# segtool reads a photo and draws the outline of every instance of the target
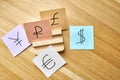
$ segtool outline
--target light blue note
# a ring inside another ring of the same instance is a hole
[[[94,49],[94,33],[93,26],[70,26],[70,49],[88,49],[89,50]]]

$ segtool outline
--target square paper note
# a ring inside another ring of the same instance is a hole
[[[25,32],[22,26],[20,25],[17,26],[17,27],[12,30],[4,36],[3,35],[2,39],[12,54],[14,56],[16,56],[17,55],[30,45],[30,44],[27,39]]]
[[[67,24],[66,15],[65,8],[60,8],[62,9],[55,9],[51,10],[43,11],[40,12],[41,19],[46,19],[50,20],[50,23],[52,27],[60,27],[63,29],[61,30],[67,29]]]
[[[93,26],[70,26],[70,49],[94,49],[94,37]]]
[[[49,77],[57,70],[65,64],[66,62],[57,52],[52,46],[49,46],[47,49],[42,52],[36,57],[32,60],[37,67],[48,77]]]
[[[50,20],[41,20],[43,21],[38,21],[34,22],[24,23],[24,27],[29,41],[30,43],[42,40],[52,39],[52,34],[51,27],[49,21]]]

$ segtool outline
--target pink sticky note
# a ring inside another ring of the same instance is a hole
[[[17,27],[15,28],[9,32],[4,36],[2,38],[3,41],[10,51],[14,57],[20,53],[31,44],[29,43],[25,32],[22,26],[21,25],[17,25],[19,26],[15,26]]]
[[[28,39],[30,43],[42,40],[45,40],[52,39],[52,35],[51,28],[49,21],[50,20],[42,20],[40,21],[30,22],[22,24],[24,25],[24,28],[27,35]]]

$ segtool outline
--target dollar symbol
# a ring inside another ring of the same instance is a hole
[[[53,16],[53,18],[50,19],[53,20],[52,24],[50,25],[58,25],[60,23],[55,23],[55,19],[60,19],[57,17],[55,17],[58,13],[57,11]]]
[[[43,65],[42,63],[43,68],[45,68],[49,70],[53,68],[56,64],[54,61],[52,66],[48,64],[52,63],[50,64],[52,64],[53,59],[50,58],[45,61],[45,58],[49,55],[47,54],[43,57],[42,61]]]
[[[42,31],[42,28],[40,26],[36,26],[33,28],[35,28],[35,32],[33,34],[34,36],[35,34],[38,39],[38,34],[43,34],[39,32],[43,32]],[[39,28],[39,31],[38,30]]]
[[[81,43],[81,46],[84,41],[85,41],[85,37],[83,35],[83,31],[85,30],[81,29],[80,30],[78,33],[78,34],[80,37],[80,41],[75,44],[77,44]]]

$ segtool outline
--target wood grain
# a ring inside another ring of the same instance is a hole
[[[68,26],[68,30],[64,31],[63,32],[65,48],[65,51],[60,54],[66,61],[67,63],[65,66],[60,69],[49,78],[46,78],[42,72],[33,64],[31,60],[35,57],[34,51],[32,51],[31,47],[24,51],[19,55],[15,58],[12,56],[7,48],[4,44],[2,40],[0,40],[0,79],[3,80],[119,80],[120,78],[120,0],[0,0],[0,38],[20,23],[22,23],[36,21],[40,20],[40,18],[39,11],[43,11],[51,9],[64,8],[66,9],[67,22],[69,26]],[[71,25],[93,25],[94,27],[95,33],[94,38],[95,36],[95,49],[90,51],[91,50],[70,50],[69,43],[69,27]]]

